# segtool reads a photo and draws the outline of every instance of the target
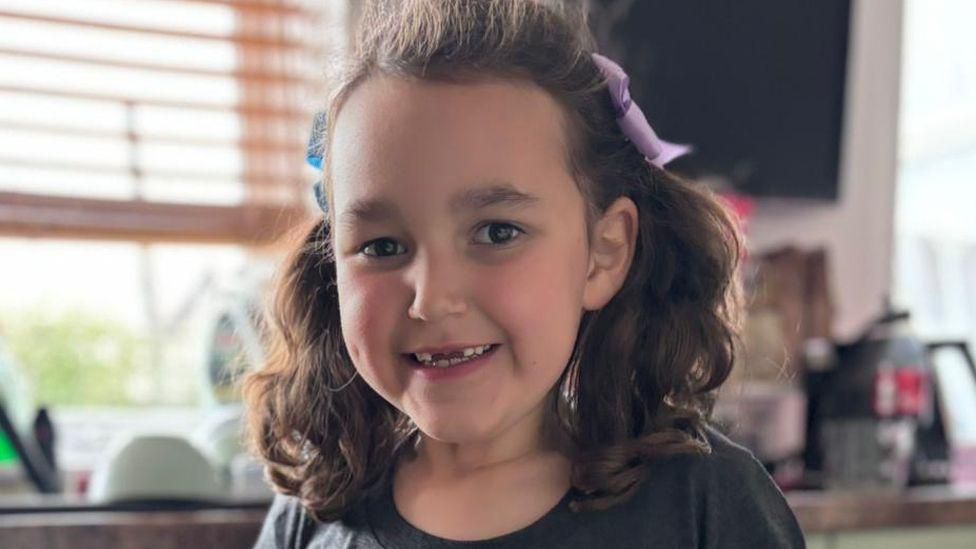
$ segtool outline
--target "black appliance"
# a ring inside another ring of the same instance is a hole
[[[945,483],[950,480],[950,456],[943,413],[946,403],[942,402],[932,365],[932,353],[941,349],[960,347],[968,358],[965,346],[956,342],[924,342],[912,334],[908,324],[909,312],[890,311],[876,320],[861,337],[852,343],[838,347],[838,367],[830,372],[807,372],[808,414],[810,419],[805,465],[820,480],[814,484],[827,488],[867,490],[876,489],[900,490],[910,485]],[[976,380],[976,373],[970,358],[971,371]]]

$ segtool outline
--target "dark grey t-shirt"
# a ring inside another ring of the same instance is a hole
[[[651,464],[647,478],[636,495],[628,501],[604,511],[573,513],[569,508],[570,494],[566,495],[550,512],[526,528],[488,540],[459,542],[436,537],[417,529],[400,516],[393,503],[390,476],[341,520],[320,524],[312,522],[295,498],[278,496],[272,504],[255,548],[431,549],[600,548],[804,548],[805,544],[798,524],[782,495],[759,462],[746,450],[734,444],[716,431],[708,431],[713,453],[702,456],[673,456]]]

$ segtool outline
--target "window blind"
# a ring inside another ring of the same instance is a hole
[[[322,25],[326,10],[293,0],[0,0],[0,235],[152,241],[268,243],[306,215],[311,173],[304,165],[304,147],[314,108],[311,102],[323,52]]]

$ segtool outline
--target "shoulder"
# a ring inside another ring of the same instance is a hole
[[[379,547],[371,533],[366,520],[363,502],[352,505],[340,519],[324,522],[317,522],[296,497],[277,494],[271,504],[253,549],[321,549],[325,548],[358,549],[375,549]]]
[[[705,454],[679,454],[655,459],[648,464],[640,487],[633,497],[605,511],[597,511],[580,518],[581,529],[577,538],[585,537],[590,546],[634,547],[653,539],[658,547],[681,547],[705,549],[749,548],[792,549],[805,547],[802,532],[784,497],[763,467],[748,450],[734,443],[710,426],[705,433],[712,450]]]
[[[762,465],[749,450],[733,442],[713,427],[707,426],[703,432],[711,450],[703,454],[678,454],[659,458],[649,464],[651,483],[664,484],[674,483],[703,497],[719,488],[734,489],[738,493],[748,493],[751,486],[764,491],[769,488],[779,491]]]
[[[712,427],[707,427],[705,434],[712,451],[705,454],[682,454],[661,458],[650,463],[643,484],[635,498],[621,509],[642,537],[666,538],[671,546],[707,548],[726,548],[753,547],[794,549],[805,547],[802,532],[784,497],[762,465],[748,450],[734,443]]]
[[[748,450],[734,443],[711,426],[705,432],[711,448],[711,453],[692,458],[687,466],[698,479],[696,484],[703,514],[699,529],[703,547],[769,547],[784,548],[805,547],[802,532],[785,498],[763,466]]]
[[[259,537],[253,549],[282,549],[302,546],[298,542],[310,525],[310,518],[297,498],[278,494],[274,498],[265,517]]]
[[[709,453],[698,457],[694,465],[703,473],[708,475],[710,480],[718,482],[724,485],[739,485],[744,488],[750,486],[764,487],[769,486],[775,488],[775,485],[764,467],[749,450],[732,441],[712,426],[708,426],[705,430],[706,437],[711,448]]]

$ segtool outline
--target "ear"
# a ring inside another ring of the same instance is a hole
[[[595,224],[591,237],[588,273],[584,289],[583,304],[585,310],[597,310],[606,305],[623,285],[632,263],[635,250],[639,219],[637,207],[629,197],[620,197],[612,204]]]

